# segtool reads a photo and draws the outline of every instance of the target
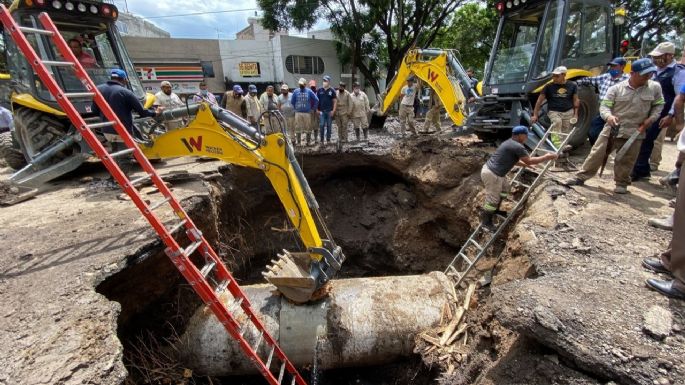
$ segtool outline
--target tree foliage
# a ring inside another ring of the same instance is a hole
[[[435,47],[447,49],[456,49],[459,54],[459,59],[465,68],[473,68],[479,78],[482,77],[483,67],[489,56],[496,34],[498,15],[494,7],[481,3],[468,3],[458,9],[447,26],[443,27],[443,31],[435,41]]]
[[[655,46],[659,41],[668,40],[673,40],[684,32],[685,22],[685,0],[628,0],[619,4],[627,10],[626,34],[632,48],[637,49],[644,47],[648,49]],[[642,55],[647,55],[648,51],[642,53]]]
[[[259,7],[264,11],[263,25],[268,29],[293,28],[300,30],[311,28],[318,19],[323,18],[328,21],[334,34],[347,48],[341,46],[339,51],[343,58],[347,58],[359,69],[378,91],[376,79],[382,75],[374,71],[383,66],[387,69],[386,79],[389,83],[405,53],[413,47],[425,47],[431,45],[441,31],[448,18],[465,0],[258,0]]]

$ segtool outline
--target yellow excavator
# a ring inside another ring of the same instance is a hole
[[[214,158],[231,164],[262,170],[271,183],[285,209],[286,214],[305,249],[299,253],[283,250],[262,275],[275,286],[284,296],[296,303],[308,302],[340,269],[345,257],[340,247],[335,244],[319,210],[319,206],[295,157],[293,148],[285,133],[286,129],[284,120],[277,111],[263,113],[265,119],[270,120],[273,132],[263,133],[260,129],[252,127],[247,121],[229,111],[205,103],[163,111],[158,120],[162,121],[184,119],[189,119],[187,126],[171,130],[160,129],[158,124],[138,124],[141,129],[141,138],[136,138],[144,154],[150,159],[161,159],[187,156]],[[323,232],[327,238],[322,238],[319,231]]]
[[[432,49],[411,49],[404,57],[397,72],[391,81],[384,94],[380,108],[380,113],[385,114],[401,94],[401,90],[408,78],[415,77],[420,79],[431,88],[442,103],[452,121],[459,130],[463,130],[469,111],[468,99],[479,97],[476,91],[471,85],[471,81],[456,56],[456,52],[452,50]]]

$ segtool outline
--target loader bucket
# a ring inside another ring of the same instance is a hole
[[[267,271],[262,273],[266,280],[275,286],[287,298],[293,302],[298,303],[304,303],[310,300],[317,287],[316,280],[311,274],[311,258],[308,253],[293,253],[283,250],[283,254],[278,254],[279,259],[271,261],[273,265],[267,266]]]

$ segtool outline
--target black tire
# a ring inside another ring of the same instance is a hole
[[[588,134],[591,122],[598,113],[598,96],[593,87],[583,86],[578,86],[578,96],[580,100],[580,106],[578,114],[578,120],[574,134],[569,140],[568,143],[575,148],[582,146],[588,138]]]
[[[15,137],[18,142],[22,152],[27,161],[31,160],[41,151],[66,135],[68,126],[67,122],[56,117],[39,111],[23,107],[19,107],[15,109],[14,119],[15,129]],[[55,156],[54,163],[73,153],[73,149],[68,149],[63,152]]]
[[[16,148],[13,141],[11,132],[5,132],[0,134],[0,158],[10,167],[16,170],[23,168],[27,163],[20,149]]]

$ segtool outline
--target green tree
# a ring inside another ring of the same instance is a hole
[[[644,48],[648,49],[656,45],[659,41],[666,40],[673,40],[676,36],[685,32],[685,0],[627,0],[619,4],[627,10],[627,20],[625,29],[626,37],[629,40],[631,48],[636,49]],[[641,52],[645,56],[648,52]]]
[[[379,88],[376,80],[380,75],[376,70],[383,66],[387,69],[386,77],[387,83],[392,78],[406,52],[413,47],[425,47],[431,45],[442,30],[441,28],[448,18],[465,0],[258,0],[259,7],[264,11],[263,25],[268,29],[291,28],[302,30],[311,27],[320,16],[328,21],[334,34],[347,48],[340,47],[341,56],[347,59],[365,75],[377,92]]]
[[[498,15],[493,6],[482,3],[468,3],[461,7],[455,12],[448,25],[444,27],[435,42],[435,46],[446,49],[454,49],[458,51],[460,61],[466,69],[473,68],[479,78],[483,75],[483,67],[489,56],[496,34]]]

